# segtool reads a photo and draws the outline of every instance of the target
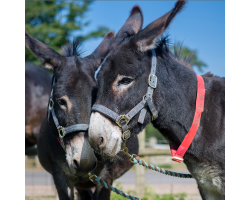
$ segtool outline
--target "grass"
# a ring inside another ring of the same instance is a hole
[[[150,186],[146,186],[145,189],[145,195],[141,198],[144,200],[185,200],[185,198],[187,195],[186,193],[170,194],[166,194],[160,195],[156,194]],[[111,192],[111,196],[110,200],[125,200],[126,198],[117,194],[113,192]],[[128,194],[136,197],[136,192],[133,190],[128,190],[127,193]],[[120,190],[122,191],[123,190],[121,184],[121,182],[117,182],[116,186],[115,187]],[[140,198],[142,197],[137,197]]]
[[[48,200],[46,199],[50,200],[48,199],[52,200],[55,200],[56,198],[56,196],[54,195],[52,196],[48,195],[46,196],[25,196],[25,200]]]
[[[157,165],[158,167],[166,169],[170,169],[174,166],[172,164],[168,163],[163,163],[165,164],[161,164]]]

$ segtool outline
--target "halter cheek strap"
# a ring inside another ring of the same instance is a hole
[[[65,152],[65,147],[63,139],[65,136],[74,132],[83,131],[87,131],[88,129],[88,124],[77,124],[66,127],[64,127],[60,126],[60,125],[57,118],[55,114],[54,108],[53,93],[53,86],[55,82],[55,78],[53,75],[52,80],[51,94],[50,96],[48,108],[48,122],[51,114],[55,125],[58,131],[58,140]]]

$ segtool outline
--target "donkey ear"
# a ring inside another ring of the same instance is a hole
[[[136,5],[132,7],[132,9],[129,17],[125,23],[122,27],[117,34],[114,42],[119,44],[125,37],[137,34],[142,28],[143,22],[143,15],[140,6]]]
[[[115,34],[113,31],[111,31],[107,33],[102,41],[99,46],[95,49],[93,53],[86,57],[87,58],[94,59],[95,63],[93,66],[94,66],[94,70],[96,70],[98,68],[102,61],[107,55],[110,49],[112,42],[114,38]]]
[[[25,44],[28,49],[34,54],[45,67],[45,68],[49,69],[54,70],[55,67],[59,66],[62,61],[64,58],[64,57],[46,45],[34,38],[25,30]]]
[[[135,41],[138,47],[139,51],[144,52],[155,47],[155,43],[158,37],[163,34],[163,33],[173,19],[176,15],[178,13],[181,11],[186,2],[185,0],[179,0],[175,3],[175,7],[170,11],[147,26],[142,31],[137,34],[134,41]]]

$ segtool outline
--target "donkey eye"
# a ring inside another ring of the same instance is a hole
[[[60,106],[65,106],[65,108],[67,104],[65,100],[61,99],[58,99],[57,102]]]
[[[131,83],[134,79],[125,77],[126,78],[124,78],[118,82],[118,85],[127,85]]]

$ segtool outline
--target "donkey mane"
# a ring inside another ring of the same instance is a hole
[[[66,57],[70,57],[73,56],[77,57],[81,56],[84,52],[85,51],[81,51],[80,47],[82,46],[82,42],[84,42],[79,38],[74,38],[72,43],[69,43],[63,46],[62,49],[62,55]]]
[[[177,50],[177,48],[174,44],[174,52],[172,53],[169,48],[171,44],[169,36],[171,34],[167,33],[166,35],[161,37],[156,43],[157,47],[156,50],[157,50],[162,53],[162,54],[166,56],[169,55],[173,58],[179,63],[192,70],[193,72],[193,69],[191,63],[192,60],[194,56],[195,55],[191,54],[188,56],[181,56],[182,50],[182,44]]]

